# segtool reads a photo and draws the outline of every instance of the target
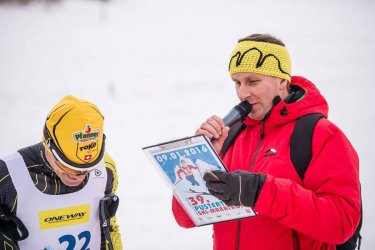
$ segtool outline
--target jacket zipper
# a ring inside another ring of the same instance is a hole
[[[293,246],[293,250],[300,250],[301,248],[299,242],[298,235],[297,231],[293,230],[292,229],[292,234]]]
[[[237,226],[236,239],[235,246],[235,250],[239,250],[240,238],[241,222],[241,220],[239,220]]]
[[[256,157],[260,148],[262,142],[264,137],[264,121],[262,121],[261,126],[261,136],[256,148],[254,152],[250,166],[250,172],[252,172],[254,167]]]
[[[262,121],[261,126],[261,136],[254,153],[252,159],[250,166],[250,172],[252,172],[254,167],[255,161],[256,156],[259,150],[264,137],[264,121]],[[237,226],[236,239],[235,246],[235,250],[239,250],[240,238],[241,224],[241,220],[239,220]]]

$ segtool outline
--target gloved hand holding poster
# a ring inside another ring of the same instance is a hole
[[[210,194],[203,179],[205,173],[217,170],[227,172],[226,168],[214,150],[209,140],[204,135],[199,135],[146,147],[142,149],[150,159],[165,181],[172,190],[174,195],[195,224],[199,226],[225,221],[248,217],[256,215],[250,207],[240,206],[228,206],[222,201]]]

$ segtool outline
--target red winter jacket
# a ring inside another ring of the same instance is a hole
[[[258,216],[251,218],[214,224],[214,249],[221,250],[230,250],[234,249],[247,250],[289,250],[293,249],[312,250],[326,250],[335,249],[335,245],[342,243],[352,236],[359,222],[360,216],[360,202],[359,163],[357,154],[343,132],[327,119],[322,119],[317,123],[313,135],[312,150],[313,156],[303,181],[299,177],[290,159],[290,138],[298,117],[306,114],[319,112],[327,116],[328,106],[325,100],[313,84],[305,78],[299,77],[292,77],[291,84],[299,86],[305,90],[306,94],[304,98],[294,103],[288,104],[282,101],[275,106],[264,123],[246,118],[245,122],[246,126],[224,157],[223,161],[230,171],[241,170],[264,173],[267,177],[254,208]],[[172,208],[176,220],[180,226],[187,228],[195,226],[176,200],[173,198]],[[269,149],[273,149],[274,154],[269,154]]]

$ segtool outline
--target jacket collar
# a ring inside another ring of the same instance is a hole
[[[325,99],[320,92],[312,82],[303,77],[299,76],[293,76],[291,80],[291,86],[298,86],[305,91],[305,95],[302,99],[292,103],[286,103],[282,100],[275,105],[265,120],[265,126],[270,126],[281,125],[297,119],[302,116],[307,114],[314,113],[321,113],[328,118],[328,105]],[[255,126],[262,121],[257,121],[250,118],[246,117],[244,123],[248,126]]]

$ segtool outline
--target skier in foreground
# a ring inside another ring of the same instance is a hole
[[[67,96],[54,106],[47,117],[43,132],[43,141],[34,145],[19,150],[14,154],[0,159],[0,241],[0,245],[12,249],[74,249],[82,249],[122,249],[120,233],[114,216],[119,202],[118,197],[114,195],[118,184],[116,170],[114,162],[105,150],[105,137],[103,129],[104,118],[97,106],[87,101],[71,96]]]

